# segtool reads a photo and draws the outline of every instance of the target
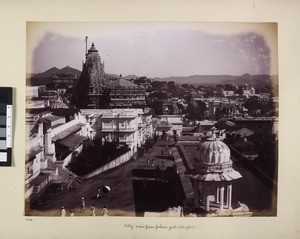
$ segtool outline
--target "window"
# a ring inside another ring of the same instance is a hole
[[[126,140],[127,136],[126,138],[126,135],[123,135],[119,136],[119,139],[122,140]]]

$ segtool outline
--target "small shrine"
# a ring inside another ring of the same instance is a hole
[[[223,214],[231,214],[235,211],[232,207],[232,181],[241,178],[242,176],[239,172],[233,169],[233,161],[231,160],[229,147],[223,142],[225,135],[224,130],[218,131],[214,126],[203,141],[200,143],[196,151],[192,169],[185,174],[191,179],[194,189],[194,205],[197,207],[202,207],[207,213]]]

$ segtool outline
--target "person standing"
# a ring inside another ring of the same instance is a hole
[[[81,211],[79,212],[84,213],[85,209],[85,200],[86,199],[82,198],[81,203]]]
[[[61,208],[61,217],[65,217],[66,215],[66,211],[63,205]]]
[[[95,207],[93,203],[90,209],[91,211],[91,216],[96,216],[95,211]]]
[[[106,206],[104,206],[102,212],[102,216],[108,216],[108,208],[107,210]]]
[[[101,197],[101,189],[99,188],[98,187],[96,197],[97,199]]]

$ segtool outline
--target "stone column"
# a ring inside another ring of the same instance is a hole
[[[193,183],[194,189],[194,202],[195,206],[198,206],[199,202],[199,182],[198,180],[194,180],[194,185]]]
[[[220,199],[219,206],[219,210],[222,211],[224,206],[224,187],[222,184],[222,187],[220,189]]]
[[[219,186],[217,186],[216,193],[216,202],[219,203],[219,200],[220,190]]]
[[[227,199],[228,209],[231,210],[232,208],[232,184],[228,185],[227,186]]]
[[[54,153],[52,148],[51,135],[51,130],[48,130],[45,135],[45,145],[44,143],[45,150],[45,154],[52,154]]]

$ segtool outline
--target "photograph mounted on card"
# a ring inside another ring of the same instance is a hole
[[[277,216],[278,109],[277,23],[236,23],[168,22],[73,23],[27,22],[26,143],[25,216],[119,216],[142,217],[224,217]]]

